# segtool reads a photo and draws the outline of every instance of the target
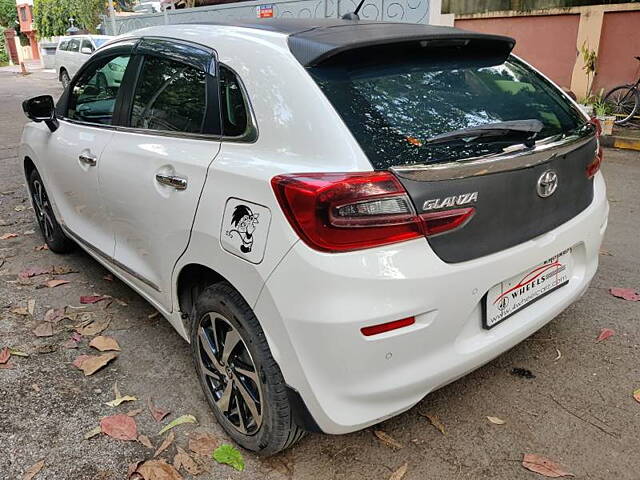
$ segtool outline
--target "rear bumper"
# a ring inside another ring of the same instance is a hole
[[[573,219],[548,233],[509,249],[477,259],[455,264],[444,263],[433,252],[424,239],[358,252],[334,255],[315,252],[299,241],[270,276],[255,306],[255,313],[264,323],[270,345],[287,381],[300,395],[317,425],[326,433],[345,433],[364,428],[409,409],[430,392],[472,371],[518,343],[539,329],[584,294],[597,269],[599,250],[607,223],[608,209],[604,180],[600,172],[595,179],[594,199],[589,207]],[[568,284],[525,308],[491,330],[482,329],[482,297],[492,286],[545,260],[567,248],[572,248],[574,270]],[[359,332],[361,327],[409,317],[416,316],[415,325],[373,337],[365,337]]]

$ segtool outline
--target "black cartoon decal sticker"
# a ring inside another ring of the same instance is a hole
[[[227,199],[220,229],[220,240],[222,248],[226,251],[242,259],[255,264],[261,263],[265,254],[270,225],[271,213],[268,207],[242,199],[232,197]]]
[[[254,234],[258,221],[259,213],[254,213],[246,204],[237,204],[234,209],[231,220],[231,226],[233,227],[225,232],[227,236],[232,237],[236,233],[241,242],[239,250],[243,253],[248,253],[252,251],[254,240]]]

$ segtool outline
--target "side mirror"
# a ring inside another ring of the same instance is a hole
[[[24,100],[22,106],[26,116],[31,120],[35,122],[40,122],[44,121],[52,132],[58,129],[59,123],[55,116],[55,108],[54,101],[51,95],[43,95]]]
[[[89,55],[93,53],[93,50],[89,47],[84,47],[79,51],[83,54],[87,54]]]

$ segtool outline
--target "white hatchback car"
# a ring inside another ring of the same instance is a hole
[[[66,87],[72,78],[95,50],[113,38],[112,36],[94,35],[74,35],[60,38],[56,49],[55,60],[56,71],[58,75],[58,80]],[[114,76],[121,78],[124,71],[123,68],[120,72],[116,71],[110,72]]]
[[[55,107],[49,95],[26,100],[23,109],[34,122],[25,127],[20,150],[36,216],[51,252],[67,252],[77,243],[157,308],[191,345],[197,374],[218,421],[241,446],[268,455],[287,447],[309,430],[338,434],[362,429],[411,408],[428,393],[476,369],[535,332],[583,295],[596,271],[608,213],[597,128],[562,91],[529,65],[510,54],[515,40],[443,27],[345,20],[261,20],[254,23],[158,26],[127,34],[100,48],[75,76]],[[95,78],[115,63],[126,66],[120,89],[97,84]]]

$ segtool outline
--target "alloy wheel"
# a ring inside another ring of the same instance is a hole
[[[206,393],[212,402],[237,431],[245,435],[255,434],[261,427],[263,416],[263,394],[256,366],[243,338],[239,332],[227,318],[217,312],[209,312],[202,317],[198,330],[198,360],[203,383],[206,387]]]
[[[37,219],[43,234],[46,240],[51,240],[53,237],[54,227],[52,210],[45,190],[40,180],[37,179],[32,182],[32,195],[33,203]]]

